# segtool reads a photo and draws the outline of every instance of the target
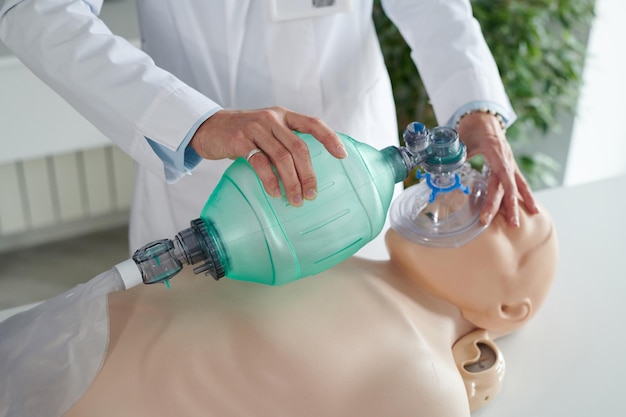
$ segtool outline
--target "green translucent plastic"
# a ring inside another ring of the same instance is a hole
[[[314,201],[305,201],[302,207],[292,207],[284,197],[274,198],[266,194],[260,181],[251,167],[244,159],[238,159],[229,167],[203,209],[200,217],[212,226],[213,238],[221,243],[220,258],[228,278],[272,285],[281,285],[303,277],[319,273],[346,259],[378,235],[382,229],[392,197],[395,183],[406,178],[407,170],[397,149],[390,147],[380,151],[340,134],[349,156],[340,160],[331,156],[319,142],[310,135],[297,133],[308,145],[318,184],[318,195]]]

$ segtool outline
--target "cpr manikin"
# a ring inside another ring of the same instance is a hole
[[[183,270],[169,290],[162,284],[113,293],[109,296],[110,339],[102,368],[85,394],[75,403],[65,416],[243,416],[466,416],[489,401],[499,391],[505,364],[492,339],[516,330],[533,316],[546,296],[557,266],[557,238],[549,215],[544,211],[531,216],[522,211],[518,230],[507,225],[502,215],[497,215],[489,227],[460,247],[430,247],[415,242],[390,229],[386,234],[389,261],[372,261],[354,257],[325,272],[278,288],[228,280],[214,281]]]

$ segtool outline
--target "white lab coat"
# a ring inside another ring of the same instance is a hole
[[[52,87],[107,136],[137,161],[130,238],[131,251],[154,239],[170,238],[196,218],[229,161],[203,161],[191,174],[168,186],[165,180],[163,164],[147,142],[146,137],[174,151],[198,119],[217,108],[250,109],[278,105],[321,118],[334,129],[379,148],[396,143],[398,137],[390,83],[371,18],[372,0],[353,0],[352,12],[276,22],[270,16],[268,0],[137,0],[143,52],[113,34],[97,17],[103,0],[0,0],[0,37],[32,71]],[[440,123],[445,123],[464,104],[481,99],[497,104],[514,117],[494,63],[467,0],[385,0],[382,5],[408,41]]]

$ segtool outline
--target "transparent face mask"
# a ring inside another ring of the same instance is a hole
[[[487,173],[481,173],[471,168],[469,163],[465,163],[455,171],[450,173],[424,175],[421,182],[406,189],[394,201],[390,210],[390,222],[392,228],[406,238],[417,243],[434,247],[459,247],[480,234],[487,227],[480,222],[480,212],[484,204],[487,192]]]

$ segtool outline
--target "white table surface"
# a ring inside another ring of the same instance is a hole
[[[569,188],[554,189],[537,193],[538,199],[548,208],[555,222],[560,243],[560,262],[554,285],[546,302],[534,319],[518,332],[498,341],[507,365],[502,393],[490,404],[472,415],[481,417],[604,416],[626,416],[626,176]]]
[[[626,306],[626,176],[570,188],[553,189],[537,193],[537,197],[550,212],[556,225],[560,243],[560,264],[551,293],[539,313],[520,331],[497,341],[505,358],[507,368],[502,392],[486,407],[474,413],[473,417],[612,416],[626,416]],[[0,320],[24,308],[0,311]]]

